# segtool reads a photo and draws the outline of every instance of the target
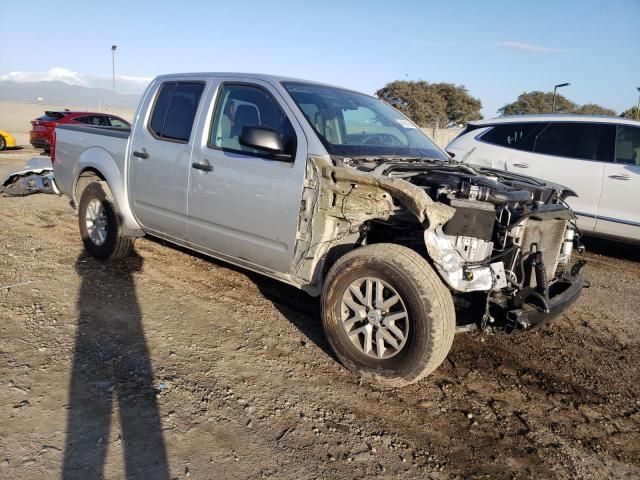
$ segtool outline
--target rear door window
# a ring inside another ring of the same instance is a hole
[[[615,130],[615,126],[601,123],[551,123],[541,132],[537,135],[534,147],[534,152],[544,154],[580,159],[609,162],[613,161]]]
[[[176,83],[164,83],[160,88],[157,96],[150,121],[149,128],[157,137],[161,137],[167,111],[172,97],[176,87]]]
[[[101,115],[86,115],[88,116],[77,117],[73,119],[74,121],[94,126],[108,126],[108,124],[105,116]]]
[[[480,137],[481,140],[495,145],[522,150],[529,151],[533,151],[533,145],[536,134],[545,126],[541,123],[511,123],[509,124],[502,124],[496,125]]]
[[[130,124],[119,118],[115,117],[107,117],[110,126],[120,128],[129,128]]]
[[[619,163],[640,165],[640,128],[629,126],[617,125],[616,146],[616,155],[615,162]]]
[[[160,88],[152,114],[149,128],[156,137],[160,139],[185,143],[189,141],[196,113],[204,87],[204,83],[186,82],[169,82],[163,84]]]

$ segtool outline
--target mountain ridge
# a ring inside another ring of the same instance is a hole
[[[31,82],[17,82],[3,79],[0,83],[0,101],[35,103],[86,106],[87,110],[103,109],[112,106],[113,99],[112,90],[73,85],[58,80]],[[118,94],[116,85],[115,108],[135,108],[142,94]]]

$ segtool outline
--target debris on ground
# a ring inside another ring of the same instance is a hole
[[[49,193],[60,194],[55,183],[52,163],[50,157],[46,156],[34,156],[20,169],[9,174],[4,178],[0,191],[8,195],[15,196],[24,196],[36,193]]]

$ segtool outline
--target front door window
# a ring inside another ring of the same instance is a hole
[[[209,141],[209,146],[227,151],[238,152],[256,156],[260,156],[265,154],[251,148],[240,144],[239,138],[244,127],[265,127],[277,132],[280,136],[287,152],[295,152],[295,133],[289,120],[270,93],[258,86],[226,84],[222,86],[218,99]]]

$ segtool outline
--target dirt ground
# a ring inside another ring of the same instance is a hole
[[[570,311],[542,330],[515,337],[474,334],[458,334],[448,359],[432,376],[404,389],[385,389],[361,382],[334,360],[321,331],[318,302],[295,289],[145,238],[135,246],[138,256],[117,264],[102,264],[83,255],[75,216],[65,197],[38,194],[28,197],[0,197],[0,479],[84,478],[182,478],[365,478],[587,478],[640,478],[640,342],[640,256],[638,248],[591,241],[585,272],[593,284]],[[0,155],[0,176],[24,163],[24,152]]]

